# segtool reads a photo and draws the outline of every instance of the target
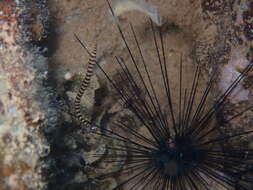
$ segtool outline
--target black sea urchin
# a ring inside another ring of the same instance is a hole
[[[117,26],[131,59],[136,73],[133,73],[123,59],[116,57],[116,63],[120,65],[121,71],[118,76],[123,80],[127,81],[128,85],[124,86],[119,86],[105,71],[102,67],[98,66],[106,76],[110,83],[118,93],[123,103],[128,104],[130,110],[136,115],[147,132],[141,132],[122,123],[114,122],[115,128],[120,129],[123,133],[118,130],[104,129],[105,133],[97,133],[107,138],[113,139],[119,142],[117,146],[112,147],[108,146],[108,149],[117,150],[118,153],[108,153],[104,158],[109,162],[117,164],[125,161],[121,174],[125,175],[124,180],[113,189],[119,189],[125,186],[130,190],[134,189],[183,190],[191,189],[195,190],[210,189],[234,189],[251,190],[253,183],[253,179],[252,175],[244,175],[242,174],[252,172],[253,151],[234,145],[229,145],[229,140],[238,137],[247,135],[253,132],[252,130],[231,135],[221,136],[218,130],[220,126],[215,120],[216,115],[224,105],[228,97],[238,84],[253,67],[252,61],[237,78],[217,100],[210,108],[207,108],[207,100],[214,83],[216,74],[213,74],[202,94],[200,101],[196,102],[196,96],[199,86],[201,69],[199,64],[196,68],[193,79],[189,86],[184,87],[183,82],[183,65],[180,61],[179,84],[178,91],[179,99],[177,108],[175,108],[170,86],[169,73],[166,59],[164,39],[161,31],[159,30],[159,38],[157,38],[156,32],[151,20],[151,25],[154,43],[163,86],[163,91],[166,97],[166,102],[161,102],[149,69],[147,65],[132,24],[130,25],[136,46],[142,63],[138,63],[131,50],[120,26]],[[224,122],[229,122],[253,107],[252,105]],[[141,96],[139,88],[145,92],[145,96]],[[169,105],[166,113],[162,105]],[[225,148],[220,144],[226,144]],[[217,186],[210,186],[215,183]],[[129,99],[133,100],[129,104]]]

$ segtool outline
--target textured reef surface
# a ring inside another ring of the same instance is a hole
[[[49,14],[48,10],[45,5],[45,1],[35,1],[31,2],[23,1],[5,0],[0,2],[0,111],[0,189],[6,190],[23,189],[21,190],[32,189],[45,189],[46,185],[43,178],[43,162],[41,159],[50,153],[50,147],[44,135],[44,130],[53,127],[57,124],[57,110],[51,102],[53,94],[52,89],[47,85],[48,79],[48,61],[43,52],[35,43],[43,40],[46,35],[47,25]]]
[[[119,159],[120,164],[116,166],[109,162],[103,162],[103,155],[116,154],[117,150],[107,148],[117,146],[119,142],[112,139],[107,139],[93,133],[84,132],[74,114],[74,101],[82,78],[87,69],[88,55],[76,40],[74,34],[84,41],[89,50],[97,40],[98,47],[97,61],[118,85],[128,85],[118,76],[119,67],[112,63],[116,54],[122,56],[127,64],[131,59],[117,29],[116,23],[120,24],[134,53],[138,51],[131,39],[129,21],[133,24],[143,50],[149,55],[147,64],[151,71],[150,75],[155,80],[160,80],[154,65],[157,61],[157,55],[154,50],[149,21],[149,17],[160,26],[168,44],[168,54],[170,61],[170,80],[173,81],[171,88],[175,92],[179,85],[178,76],[181,55],[184,65],[184,78],[192,78],[197,62],[203,70],[199,87],[204,89],[205,85],[213,70],[217,69],[218,75],[212,95],[208,103],[212,105],[217,98],[242,71],[253,58],[253,3],[249,0],[169,0],[151,1],[137,0],[112,0],[111,3],[117,14],[117,19],[113,18],[110,12],[105,0],[79,0],[75,1],[65,0],[41,0],[29,1],[1,0],[0,5],[0,189],[7,190],[17,189],[90,190],[94,189],[109,190],[116,186],[119,180],[118,174],[126,161]],[[107,127],[114,122],[121,122],[127,126],[142,130],[140,122],[129,109],[128,105],[121,105],[118,94],[109,85],[101,71],[97,67],[89,88],[85,93],[81,103],[81,109],[84,116],[100,127],[98,133],[103,133],[102,129]],[[217,116],[217,121],[221,122],[240,112],[253,102],[253,71],[250,71],[246,79],[242,81],[228,99],[226,104]],[[253,124],[253,110],[249,110],[228,124],[224,124],[220,129],[221,134],[233,134],[251,129]],[[236,143],[253,150],[253,135],[233,139]],[[210,188],[217,189],[217,183],[213,183]],[[159,84],[156,89],[159,95],[159,88]],[[112,173],[117,175],[108,175]]]

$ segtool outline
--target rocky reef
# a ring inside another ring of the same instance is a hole
[[[240,74],[243,68],[253,61],[253,45],[252,36],[253,32],[252,27],[252,19],[253,3],[250,1],[221,1],[217,0],[213,1],[207,0],[203,0],[201,4],[204,19],[209,22],[211,26],[215,27],[216,34],[215,34],[212,42],[205,39],[197,39],[196,44],[196,53],[198,60],[202,63],[208,63],[207,68],[213,69],[218,68],[219,76],[217,82],[217,91],[213,92],[215,94],[224,92],[224,90],[234,78]],[[252,76],[252,71],[250,71],[246,79],[242,81],[228,99],[228,102],[222,111],[218,116],[221,120],[230,118],[233,114],[238,113],[251,104],[253,99]],[[228,134],[240,131],[244,131],[250,129],[252,125],[252,116],[253,114],[252,109],[239,117],[229,125],[222,127],[223,133]],[[240,139],[242,143],[248,147],[251,147],[252,139],[252,134],[248,138]]]
[[[48,61],[40,47],[33,44],[43,40],[46,35],[49,13],[45,5],[45,1],[35,1],[31,2],[25,1],[4,0],[0,2],[0,111],[0,189],[6,190],[23,189],[21,190],[32,189],[45,189],[46,185],[43,178],[43,163],[41,159],[49,154],[50,147],[44,135],[44,130],[55,127],[58,119],[56,108],[51,100],[54,95],[52,90],[48,85]]]
[[[98,44],[98,54],[97,61],[118,84],[126,85],[116,73],[120,68],[111,64],[115,55],[123,56],[127,64],[131,59],[117,31],[116,23],[120,24],[125,33],[133,52],[138,52],[130,35],[128,21],[132,23],[140,40],[140,44],[148,55],[148,65],[154,80],[160,80],[153,69],[157,59],[150,33],[149,16],[159,25],[168,43],[168,56],[170,60],[170,79],[174,82],[171,87],[174,92],[178,87],[178,68],[181,53],[185,71],[184,77],[190,79],[198,62],[204,71],[199,87],[204,88],[209,77],[213,70],[217,69],[218,76],[215,84],[216,88],[212,91],[211,105],[217,97],[245,67],[253,58],[253,3],[246,0],[237,1],[225,0],[172,0],[152,1],[148,3],[143,0],[116,0],[111,2],[117,13],[117,20],[113,19],[105,0],[79,1],[37,0],[33,1],[19,0],[1,0],[0,5],[0,189],[6,190],[29,189],[78,190],[111,189],[117,185],[119,177],[116,175],[124,164],[124,159],[116,166],[111,163],[104,162],[103,155],[113,153],[107,147],[113,147],[117,141],[105,139],[94,133],[84,133],[74,113],[73,106],[75,97],[88,62],[88,56],[75,39],[74,34],[85,40],[89,50],[96,40]],[[130,127],[142,129],[138,120],[129,110],[127,105],[121,105],[118,96],[110,86],[98,68],[96,74],[92,79],[90,87],[85,93],[81,103],[82,112],[85,117],[101,128],[93,128],[99,133],[103,133],[103,129],[108,128],[118,130],[112,123],[121,122]],[[217,116],[217,120],[221,122],[240,112],[253,102],[252,70],[229,98],[226,104]],[[252,118],[253,110],[249,110],[232,122],[221,127],[220,134],[231,134],[251,129],[253,122]],[[235,142],[249,148],[253,148],[253,138],[251,134],[242,138],[235,138]],[[159,85],[156,89],[159,95]],[[217,188],[215,182],[212,187]]]

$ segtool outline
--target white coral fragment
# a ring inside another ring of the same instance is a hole
[[[126,12],[133,11],[138,11],[142,12],[147,15],[152,19],[152,21],[158,25],[162,25],[161,20],[158,9],[157,7],[149,3],[145,0],[120,0],[113,6],[114,15],[118,17],[119,16]]]
[[[242,69],[245,68],[249,63],[250,62],[246,59],[245,52],[242,50],[244,49],[239,47],[237,48],[232,49],[229,62],[222,68],[220,81],[219,84],[219,89],[225,92],[227,88],[231,85],[233,81],[235,81],[237,77],[241,74],[239,70],[237,69],[242,68]],[[232,102],[234,102],[248,100],[249,98],[250,93],[248,89],[245,89],[241,83],[239,83],[235,89],[233,91],[230,96]]]

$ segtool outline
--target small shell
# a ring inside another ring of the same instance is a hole
[[[160,25],[162,24],[158,9],[157,7],[149,3],[145,0],[120,0],[114,5],[113,9],[115,16],[119,16],[126,12],[131,11],[140,11],[144,13],[149,16],[152,20],[152,21],[158,25]]]

